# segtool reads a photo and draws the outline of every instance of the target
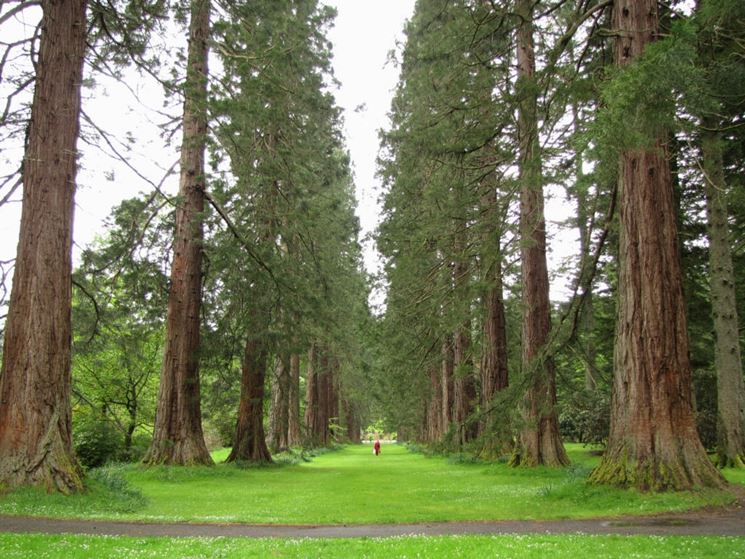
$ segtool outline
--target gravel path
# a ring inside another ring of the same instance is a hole
[[[267,537],[318,538],[383,537],[418,534],[427,535],[486,534],[557,534],[578,533],[589,534],[686,535],[745,536],[745,500],[741,499],[730,507],[648,517],[635,517],[608,519],[529,521],[466,522],[381,525],[292,526],[284,525],[200,524],[183,523],[179,524],[53,519],[29,517],[0,516],[0,532],[61,534],[65,533],[143,537],[148,536],[183,537]]]

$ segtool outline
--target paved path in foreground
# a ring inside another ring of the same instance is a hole
[[[469,522],[408,524],[309,526],[181,523],[177,524],[55,519],[24,517],[0,516],[0,532],[60,534],[64,533],[144,537],[149,536],[182,537],[276,537],[309,538],[384,537],[419,534],[426,535],[487,534],[565,534],[569,533],[639,535],[687,535],[745,536],[745,501],[741,499],[730,507],[648,517],[630,517],[619,519]]]

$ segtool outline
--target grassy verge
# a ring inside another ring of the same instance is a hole
[[[574,559],[578,557],[602,557],[606,559],[687,557],[706,558],[745,558],[745,538],[707,537],[579,536],[555,536],[539,535],[403,537],[379,539],[266,539],[190,538],[185,539],[28,535],[0,534],[0,555],[5,559],[17,559],[30,557],[70,559],[96,557],[119,558],[156,558],[179,557],[202,558],[263,558],[267,557],[300,558],[314,557],[333,558],[363,557],[370,558],[437,557],[482,557],[518,559],[531,558]]]
[[[587,485],[585,478],[598,459],[578,445],[568,445],[573,465],[565,469],[512,469],[503,464],[460,463],[456,460],[414,454],[399,446],[385,445],[381,457],[373,457],[369,446],[352,446],[293,465],[253,468],[222,464],[212,467],[189,468],[121,466],[108,468],[106,475],[98,474],[87,493],[70,497],[48,495],[32,490],[22,490],[0,497],[0,513],[60,517],[101,518],[175,522],[182,521],[275,524],[362,524],[473,520],[584,518],[649,514],[662,511],[680,511],[707,505],[721,505],[733,500],[729,493],[717,491],[651,494]]]

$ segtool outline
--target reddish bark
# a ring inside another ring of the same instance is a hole
[[[512,460],[513,465],[538,465],[561,466],[570,462],[560,439],[556,409],[555,372],[553,362],[541,356],[549,339],[550,319],[549,285],[546,258],[546,240],[541,156],[538,136],[537,97],[532,16],[534,4],[531,0],[519,0],[516,10],[521,19],[517,32],[518,94],[520,98],[518,121],[521,193],[520,202],[520,224],[523,310],[522,333],[522,369],[527,378],[527,389],[522,406],[523,424],[520,432],[519,443]]]
[[[483,333],[481,365],[481,405],[483,410],[487,410],[492,400],[496,394],[508,386],[508,371],[505,306],[504,308],[501,263],[501,256],[497,255],[491,267],[486,273],[486,277],[492,284],[483,298],[484,314],[482,329]]]
[[[200,311],[202,295],[202,248],[205,177],[204,172],[204,154],[206,147],[207,125],[206,101],[207,91],[207,70],[210,0],[193,0],[191,10],[188,61],[183,120],[184,124],[179,192],[181,203],[177,211],[166,330],[166,343],[152,444],[144,461],[150,464],[213,464],[205,443],[201,422],[199,364],[200,326]]]
[[[429,372],[430,388],[430,394],[426,406],[424,417],[424,423],[422,433],[422,440],[429,443],[435,443],[441,441],[444,435],[443,422],[443,403],[442,374],[441,369],[437,367],[432,367]]]
[[[70,395],[71,375],[71,252],[76,170],[76,145],[79,133],[80,96],[86,40],[86,0],[63,2],[42,1],[42,28],[35,86],[22,175],[24,192],[19,240],[4,342],[2,373],[0,377],[0,484],[8,486],[35,485],[67,493],[82,489],[82,474],[72,448]]]
[[[271,385],[271,405],[269,419],[269,445],[274,452],[289,449],[289,402],[290,380],[290,368],[289,357],[285,356],[279,356],[276,362]]]
[[[471,344],[470,321],[466,321],[454,335],[454,420],[458,426],[458,443],[462,445],[473,440],[477,433],[478,423],[472,420],[471,416],[475,409],[477,398],[471,351]]]
[[[272,458],[266,443],[266,439],[263,425],[264,407],[265,380],[267,361],[267,352],[262,340],[249,338],[246,343],[242,367],[241,390],[235,438],[235,442],[229,456],[226,461],[272,462]]]
[[[300,421],[300,356],[294,352],[290,357],[290,382],[289,391],[288,428],[288,445],[292,447],[298,446],[302,443]]]
[[[724,481],[708,459],[698,437],[691,404],[691,374],[678,249],[672,184],[666,146],[661,138],[653,148],[629,150],[621,154],[619,182],[620,234],[619,261],[619,293],[610,432],[607,450],[600,465],[593,472],[591,478],[597,482],[636,487],[643,490],[688,489],[702,486],[721,487]],[[616,64],[625,65],[643,52],[646,45],[654,40],[658,27],[657,0],[617,0],[614,11],[614,26],[618,32],[616,44]]]
[[[441,346],[442,361],[441,368],[442,378],[441,382],[442,392],[442,419],[443,433],[448,431],[453,420],[453,385],[454,373],[453,350],[453,343],[451,335],[446,337]]]
[[[341,401],[344,412],[346,432],[346,437],[349,442],[353,444],[359,444],[361,441],[361,428],[358,410],[354,402],[344,397]]]

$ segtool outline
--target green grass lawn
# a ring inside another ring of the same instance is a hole
[[[190,538],[186,539],[24,535],[0,534],[0,556],[4,559],[50,558],[71,559],[97,557],[129,559],[133,557],[146,558],[180,557],[199,558],[348,558],[411,558],[415,557],[536,559],[550,557],[554,559],[602,558],[607,559],[648,558],[745,558],[745,538],[705,537],[580,536],[574,535],[561,536],[532,535],[405,537],[378,539],[359,538],[351,539],[262,539]]]
[[[0,496],[0,513],[8,514],[122,519],[175,522],[179,521],[277,524],[325,524],[404,523],[434,521],[579,518],[647,514],[662,511],[678,511],[710,504],[725,504],[733,499],[729,493],[716,491],[652,494],[588,485],[584,480],[597,459],[579,445],[567,445],[574,465],[566,469],[512,469],[503,464],[454,463],[442,457],[427,457],[409,452],[402,446],[384,445],[381,457],[374,457],[369,446],[352,446],[316,457],[311,462],[290,466],[259,468],[243,468],[226,464],[195,468],[119,466],[106,470],[114,475],[109,479],[99,476],[86,494],[64,497],[27,489]],[[116,474],[123,476],[142,497],[127,491]]]

